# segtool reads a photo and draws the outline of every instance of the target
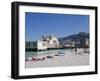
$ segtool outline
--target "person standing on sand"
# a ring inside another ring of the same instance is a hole
[[[75,46],[75,53],[77,53],[77,48]]]
[[[75,52],[77,55],[77,44],[75,44]]]

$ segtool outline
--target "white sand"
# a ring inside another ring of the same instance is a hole
[[[78,49],[78,53],[76,54],[73,50],[68,52],[65,52],[67,53],[63,56],[55,56],[55,54],[51,55],[55,58],[46,58],[45,60],[41,61],[42,60],[36,61],[26,61],[25,67],[28,68],[34,68],[39,67],[37,68],[42,67],[54,67],[69,66],[76,66],[89,65],[89,53],[83,53],[83,49]],[[45,56],[39,56],[38,58],[47,57]],[[82,54],[79,54],[80,53]]]

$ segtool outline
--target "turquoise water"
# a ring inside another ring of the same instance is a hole
[[[40,51],[36,52],[38,51],[30,52],[26,52],[25,54],[25,58],[28,58],[34,56],[47,55],[58,54],[58,52],[66,52],[71,50],[69,49],[59,49],[55,50],[50,50],[44,51]]]

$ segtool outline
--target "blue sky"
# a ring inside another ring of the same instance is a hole
[[[43,13],[36,13],[26,12],[25,15],[25,33],[26,41],[30,41],[37,40],[41,38],[41,36],[46,35],[52,35],[50,34],[57,35],[59,37],[64,37],[69,35],[76,34],[80,32],[89,32],[89,16],[87,15],[79,15],[63,14],[59,14]]]

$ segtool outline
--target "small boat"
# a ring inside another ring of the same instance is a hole
[[[58,54],[54,55],[57,56],[64,56],[65,54],[65,52],[63,52],[59,51]]]
[[[28,57],[30,58],[26,58],[25,61],[31,61],[32,59],[32,57]]]
[[[60,52],[59,50],[58,54],[65,54],[65,52]]]

